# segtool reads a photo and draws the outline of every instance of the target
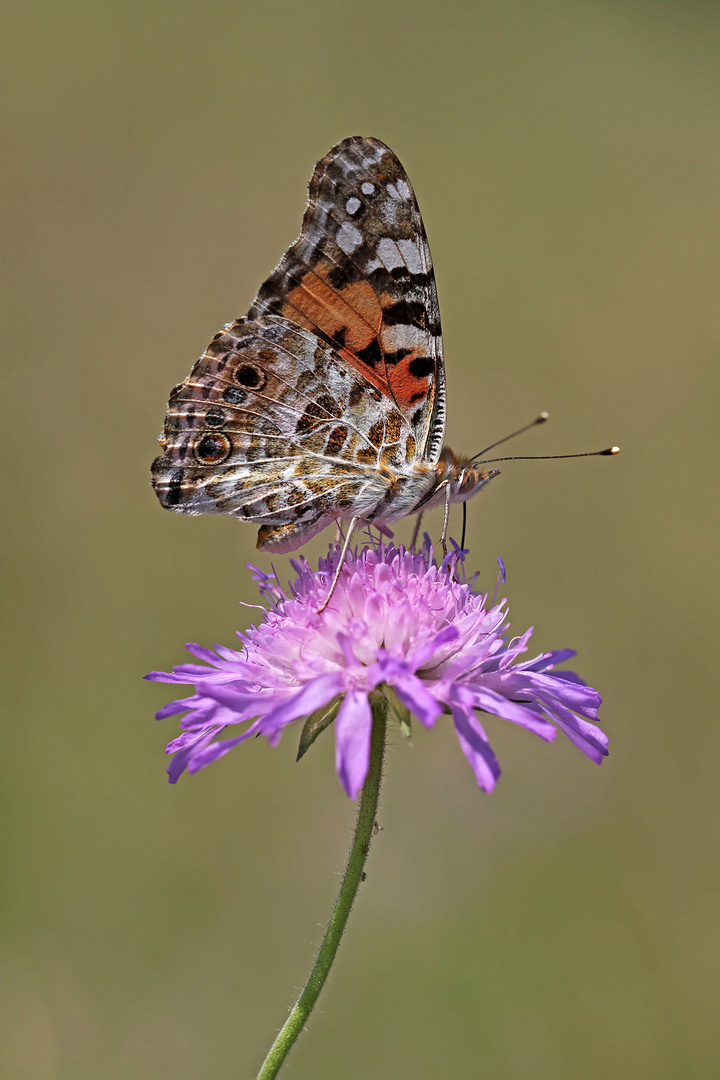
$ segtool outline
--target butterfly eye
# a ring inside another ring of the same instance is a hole
[[[465,467],[459,470],[452,485],[455,495],[468,497],[474,491],[477,481],[477,474],[476,470]]]
[[[254,390],[262,390],[268,380],[263,371],[253,365],[247,363],[240,366],[237,370],[235,376],[237,382],[244,386]]]
[[[221,463],[229,456],[232,449],[232,445],[229,438],[225,435],[219,434],[208,434],[202,438],[195,448],[195,456],[202,464],[211,465],[215,465]]]

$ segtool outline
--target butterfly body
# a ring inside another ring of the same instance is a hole
[[[470,459],[458,459],[443,443],[445,423],[445,385],[439,313],[429,248],[413,191],[398,159],[379,140],[357,137],[338,144],[315,166],[301,235],[259,291],[248,314],[217,334],[186,380],[172,390],[161,445],[163,452],[152,465],[153,486],[163,506],[183,513],[223,512],[259,524],[258,548],[275,551],[292,551],[333,521],[355,518],[383,526],[444,501],[465,501],[497,473],[480,471]]]

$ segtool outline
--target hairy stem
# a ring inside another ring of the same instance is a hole
[[[271,1080],[276,1077],[291,1048],[301,1032],[318,998],[328,976],[361,881],[373,833],[382,773],[387,717],[387,702],[384,696],[374,692],[370,697],[373,714],[369,769],[362,791],[353,841],[337,899],[315,961],[307,981],[286,1021],[272,1045],[258,1074],[257,1080]]]

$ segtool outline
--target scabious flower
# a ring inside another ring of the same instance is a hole
[[[194,773],[255,734],[264,735],[274,746],[289,723],[309,716],[303,738],[306,745],[330,722],[334,722],[337,772],[348,795],[355,799],[367,775],[372,718],[370,694],[385,693],[404,727],[412,714],[428,729],[444,714],[451,714],[459,742],[481,788],[491,792],[501,771],[477,712],[496,714],[551,742],[559,727],[585,755],[598,764],[607,753],[607,738],[594,723],[601,697],[572,672],[555,670],[557,664],[576,654],[567,648],[524,660],[532,630],[508,640],[507,603],[473,591],[473,583],[455,579],[463,555],[457,549],[438,566],[428,542],[420,552],[382,545],[348,553],[329,605],[320,612],[340,556],[333,548],[315,573],[305,559],[292,562],[298,578],[284,591],[278,578],[251,567],[268,609],[258,625],[239,633],[240,651],[217,645],[214,651],[189,643],[187,649],[200,663],[182,664],[169,673],[153,672],[145,678],[162,682],[195,684],[195,694],[170,703],[156,714],[158,719],[182,713],[182,734],[168,745],[170,782],[175,783],[184,770]],[[236,731],[240,734],[218,738],[228,729]]]

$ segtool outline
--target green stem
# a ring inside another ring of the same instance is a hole
[[[257,1080],[271,1080],[276,1077],[293,1044],[303,1029],[325,983],[334,959],[362,878],[374,827],[382,772],[387,718],[387,700],[380,693],[372,693],[370,697],[373,714],[369,769],[362,791],[353,841],[337,899],[314,964],[303,990],[273,1044],[258,1074]]]

